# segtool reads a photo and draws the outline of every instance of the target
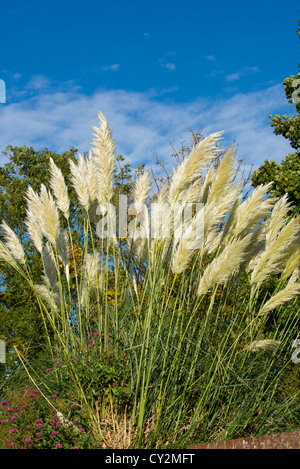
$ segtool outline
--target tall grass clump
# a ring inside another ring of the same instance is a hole
[[[41,186],[39,194],[27,187],[27,234],[39,254],[44,273],[39,283],[35,282],[22,244],[4,220],[2,225],[4,237],[0,245],[0,256],[24,277],[36,295],[47,336],[47,347],[50,366],[59,361],[54,373],[45,373],[22,358],[22,363],[31,379],[51,404],[51,395],[59,388],[80,403],[101,448],[182,447],[191,442],[262,434],[295,428],[298,424],[299,390],[292,378],[297,374],[297,365],[292,360],[292,344],[299,330],[299,245],[300,217],[289,218],[290,206],[286,197],[277,200],[267,196],[271,185],[259,186],[247,198],[243,197],[242,183],[235,179],[235,151],[233,146],[228,149],[218,165],[214,165],[222,132],[213,133],[193,146],[188,156],[178,163],[169,180],[154,194],[150,173],[146,171],[138,175],[134,185],[132,205],[116,202],[114,193],[115,145],[106,118],[99,112],[99,127],[94,127],[93,146],[87,157],[79,155],[76,163],[70,160],[70,170],[81,213],[75,231],[68,222],[71,208],[66,184],[60,169],[50,160],[50,187]],[[263,287],[270,277],[277,278],[273,292]]]

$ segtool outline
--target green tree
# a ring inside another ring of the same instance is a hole
[[[38,193],[41,184],[49,185],[49,173],[48,169],[50,157],[61,169],[66,179],[70,181],[69,158],[75,160],[76,149],[72,148],[68,151],[61,154],[56,154],[48,150],[36,151],[32,148],[8,146],[4,154],[8,161],[0,170],[0,219],[6,223],[19,237],[24,245],[27,257],[33,268],[34,280],[39,282],[42,273],[39,269],[39,264],[36,260],[38,255],[27,238],[25,222],[26,216],[26,191],[29,185]],[[8,350],[11,350],[13,345],[17,345],[28,358],[38,355],[43,348],[44,340],[44,330],[35,296],[24,280],[18,276],[14,270],[9,267],[7,263],[1,262],[0,267],[0,338],[5,341]],[[70,201],[74,200],[70,192]],[[74,205],[73,212],[77,209]],[[0,234],[3,230],[0,226]]]
[[[281,135],[289,141],[292,148],[296,151],[285,156],[281,164],[278,164],[274,161],[265,160],[263,165],[258,168],[252,175],[252,185],[256,187],[261,184],[265,184],[269,182],[273,181],[273,186],[271,192],[272,196],[280,197],[287,193],[290,201],[294,206],[291,211],[291,215],[295,215],[300,213],[300,114],[300,72],[296,75],[292,75],[284,80],[283,84],[286,97],[289,103],[294,103],[297,115],[288,117],[285,115],[278,115],[270,116],[271,120],[270,126],[274,128],[275,135]],[[300,20],[297,32],[300,38]],[[300,63],[298,67],[300,71]]]

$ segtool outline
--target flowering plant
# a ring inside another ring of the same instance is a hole
[[[38,389],[31,389],[26,385],[23,391],[11,393],[10,399],[3,400],[0,404],[1,413],[0,430],[0,446],[4,449],[78,449],[87,448],[90,438],[86,429],[80,426],[81,417],[78,411],[79,406],[73,404],[69,405],[68,418],[64,418],[61,412],[55,412],[55,409],[45,405],[44,399]]]

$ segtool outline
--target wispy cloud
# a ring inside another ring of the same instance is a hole
[[[279,162],[291,149],[284,137],[275,136],[270,126],[268,115],[288,110],[280,84],[258,92],[246,94],[237,94],[233,97],[216,100],[201,97],[187,103],[176,103],[153,91],[143,93],[120,90],[99,90],[91,95],[86,95],[78,88],[70,84],[69,89],[56,87],[37,92],[33,97],[31,93],[23,95],[21,100],[0,105],[0,150],[3,151],[7,145],[32,146],[36,149],[48,148],[53,151],[62,152],[73,146],[82,152],[90,148],[92,139],[90,126],[97,125],[97,114],[100,109],[107,117],[117,144],[117,151],[125,156],[126,160],[135,166],[143,162],[154,166],[153,151],[168,164],[172,150],[171,144],[178,148],[190,137],[189,129],[197,130],[202,129],[204,135],[221,130],[225,131],[222,146],[227,148],[234,140],[238,148],[237,156],[250,165],[259,166],[267,157]],[[7,161],[3,155],[0,159],[0,165]]]
[[[120,64],[113,64],[111,65],[103,66],[102,69],[104,71],[118,71],[120,68]]]
[[[235,72],[225,75],[225,81],[230,82],[239,80],[240,78],[249,74],[259,72],[259,68],[256,66],[246,66],[241,69]]]
[[[175,71],[176,69],[176,64],[172,61],[169,59],[176,56],[176,52],[174,51],[170,51],[166,53],[158,60],[162,67],[167,69],[169,71]]]
[[[171,71],[175,71],[176,69],[176,65],[173,63],[165,63],[167,64],[163,64],[161,65],[167,69],[167,70]]]

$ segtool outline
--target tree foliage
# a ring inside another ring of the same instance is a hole
[[[275,135],[281,135],[289,141],[292,148],[296,151],[285,156],[281,164],[278,164],[274,161],[265,160],[264,164],[255,171],[252,176],[252,185],[256,187],[261,184],[266,184],[272,181],[273,183],[271,194],[273,196],[279,197],[287,193],[291,202],[294,206],[291,211],[291,215],[295,215],[300,213],[300,72],[296,75],[292,75],[284,80],[283,84],[286,97],[289,103],[294,103],[297,115],[288,117],[285,115],[278,115],[270,116],[271,120],[270,126],[274,128]],[[297,32],[300,38],[300,21],[299,27]]]

